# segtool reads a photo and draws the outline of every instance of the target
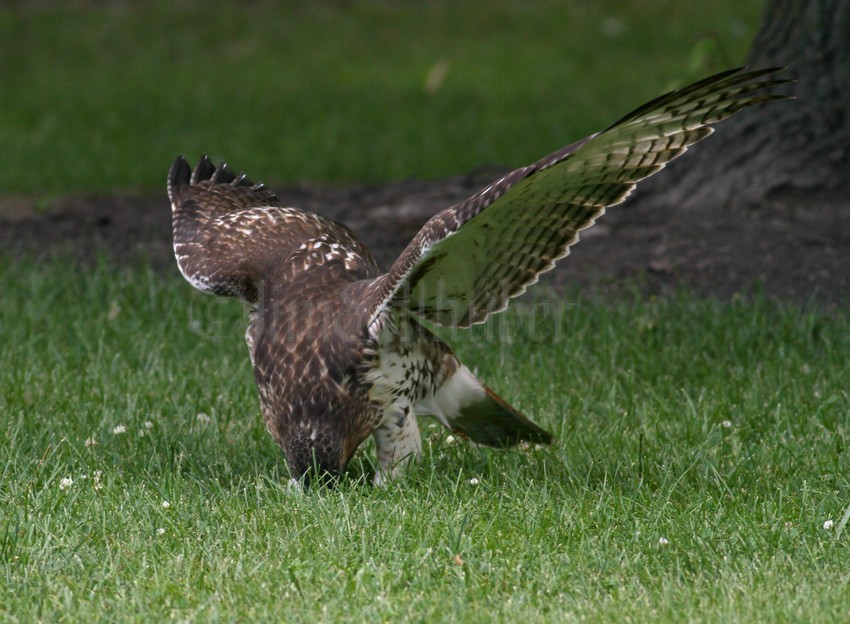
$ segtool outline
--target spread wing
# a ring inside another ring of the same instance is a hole
[[[425,224],[374,290],[368,321],[375,322],[388,307],[404,310],[441,325],[463,327],[482,322],[491,314],[505,309],[509,299],[520,294],[569,252],[569,247],[578,241],[580,231],[594,224],[607,208],[626,200],[639,181],[659,171],[668,162],[684,153],[687,147],[713,133],[711,126],[746,107],[784,97],[767,92],[769,88],[787,82],[766,77],[777,69],[748,72],[738,68],[722,73],[651,101],[604,130],[560,150],[531,165],[512,172],[461,203],[439,213]]]
[[[312,245],[326,244],[328,252],[345,265],[356,264],[354,274],[359,277],[367,276],[375,265],[369,253],[347,228],[325,217],[282,206],[276,195],[261,184],[255,184],[244,174],[237,176],[224,162],[217,167],[204,155],[192,172],[184,157],[178,157],[172,166],[168,178],[168,191],[171,202],[175,257],[180,271],[193,286],[207,293],[241,298],[248,303],[256,303],[259,281],[270,275],[295,253]]]

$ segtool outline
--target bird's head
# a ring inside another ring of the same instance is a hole
[[[317,432],[313,427],[304,427],[288,436],[284,443],[284,449],[286,460],[292,479],[306,487],[313,483],[321,483],[327,485],[333,485],[341,475],[357,447],[347,438],[332,431]]]

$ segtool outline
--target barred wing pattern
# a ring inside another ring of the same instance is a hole
[[[363,276],[376,273],[376,265],[366,247],[358,241],[347,227],[322,216],[283,206],[275,194],[261,184],[255,184],[244,174],[237,176],[224,162],[217,167],[204,155],[193,171],[183,157],[176,158],[169,174],[167,187],[172,206],[174,252],[180,271],[193,286],[207,293],[240,298],[248,304],[256,304],[260,280],[266,279],[309,241],[321,242],[325,237],[333,242],[332,249],[342,260],[355,256],[362,265]]]
[[[374,290],[369,313],[369,324],[379,321],[388,308],[406,311],[444,326],[464,327],[485,321],[490,314],[503,310],[511,297],[516,297],[567,254],[582,230],[594,224],[607,208],[625,200],[641,180],[659,171],[666,163],[683,154],[689,146],[713,133],[712,125],[747,107],[787,96],[771,94],[767,90],[788,81],[766,77],[777,69],[750,71],[735,68],[655,99],[604,130],[554,153],[533,164],[512,172],[463,202],[436,215],[421,229]]]

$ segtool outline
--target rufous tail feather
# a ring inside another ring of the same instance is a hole
[[[467,437],[474,442],[497,447],[508,447],[523,441],[548,444],[553,439],[551,434],[536,424],[505,401],[487,386],[482,384],[485,393],[480,400],[463,406],[456,415],[447,420],[455,433]]]

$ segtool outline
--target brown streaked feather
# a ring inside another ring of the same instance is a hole
[[[467,200],[436,215],[417,234],[376,289],[369,322],[376,322],[387,307],[399,308],[442,325],[463,327],[482,322],[491,314],[505,309],[510,298],[517,296],[567,254],[582,230],[594,224],[607,208],[625,200],[638,182],[660,170],[666,163],[684,153],[687,147],[711,134],[711,125],[746,107],[785,97],[768,93],[768,89],[788,81],[761,78],[778,70],[746,71],[740,69],[727,71],[656,99],[634,111],[609,128],[509,174]]]
[[[368,397],[368,388],[361,383],[359,366],[363,363],[367,337],[362,317],[351,310],[350,302],[360,301],[364,270],[361,265],[346,264],[344,256],[326,254],[327,242],[321,239],[295,252],[264,280],[256,320],[252,320],[251,350],[256,384],[259,391],[262,414],[268,430],[285,452],[290,469],[297,478],[303,473],[312,452],[325,463],[324,469],[334,472],[343,468],[357,447],[374,429],[380,419],[380,412]],[[369,269],[364,273],[374,275],[378,269]]]
[[[377,268],[366,247],[357,240],[348,228],[322,216],[283,206],[275,194],[261,184],[255,184],[243,174],[237,176],[225,162],[216,167],[204,155],[192,172],[184,158],[178,157],[171,168],[167,188],[171,200],[175,255],[179,268],[188,281],[201,290],[213,294],[238,297],[251,304],[256,303],[259,280],[282,264],[303,245],[324,236],[337,249],[359,259],[364,277],[376,274]]]

